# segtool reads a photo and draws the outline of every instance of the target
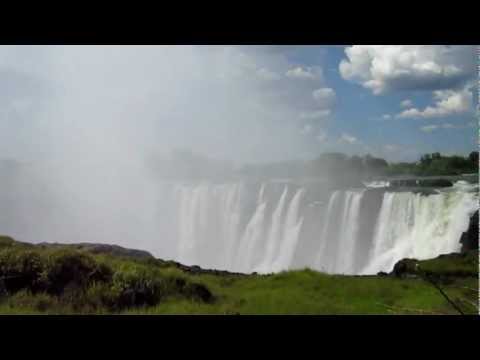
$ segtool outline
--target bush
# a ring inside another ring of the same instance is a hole
[[[26,289],[34,293],[44,291],[50,294],[61,295],[67,286],[80,289],[84,289],[90,284],[94,282],[102,282],[110,281],[112,275],[112,271],[109,267],[102,263],[98,263],[94,258],[86,254],[62,250],[51,252],[41,252],[34,250],[27,250],[20,248],[10,247],[3,249],[0,253],[0,278],[2,278],[5,290],[9,293],[14,293],[22,289]]]
[[[48,311],[52,309],[58,310],[60,308],[60,304],[56,298],[44,293],[33,294],[30,290],[21,290],[14,295],[9,298],[7,303],[10,307],[15,308],[19,308],[36,311],[43,312]]]
[[[10,245],[0,248],[0,296],[4,296],[9,304],[14,300],[19,302],[18,307],[31,311],[47,311],[51,308],[63,312],[90,313],[108,311],[118,312],[128,308],[156,305],[168,298],[180,298],[203,302],[213,302],[213,295],[205,285],[190,282],[180,270],[171,268],[162,263],[149,259],[128,259],[104,254],[100,255],[93,255],[80,250],[76,250],[63,246],[24,246],[14,241],[0,240]]]
[[[96,262],[92,256],[80,252],[58,251],[49,256],[43,276],[45,283],[45,290],[50,293],[57,295],[61,295],[67,286],[80,289],[84,289],[94,282],[107,282],[111,280],[112,276],[112,270],[104,264]]]
[[[25,288],[35,292],[41,287],[42,277],[42,273],[44,269],[44,262],[40,254],[35,251],[22,251],[12,247],[2,250],[0,253],[0,278],[2,278],[5,290],[9,293],[14,293]]]

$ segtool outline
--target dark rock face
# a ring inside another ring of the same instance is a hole
[[[477,210],[474,215],[470,218],[470,222],[468,230],[462,234],[460,241],[462,245],[461,252],[466,252],[472,250],[479,250],[479,211]]]
[[[414,274],[417,266],[417,260],[413,259],[405,259],[401,260],[395,264],[391,274],[392,275],[396,277],[404,277],[410,274]]]
[[[207,274],[219,276],[248,276],[248,274],[238,273],[221,270],[209,269],[203,269],[200,267],[196,265],[190,266],[184,265],[174,261],[165,261],[159,260],[161,261],[165,264],[172,265],[183,271],[194,275]]]
[[[449,187],[453,186],[452,181],[445,179],[400,179],[396,180],[390,180],[390,187]]]

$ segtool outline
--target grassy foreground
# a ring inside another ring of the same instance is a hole
[[[464,314],[478,314],[478,251],[463,255],[445,256],[426,261],[408,261],[399,276],[351,276],[329,275],[310,270],[289,271],[271,275],[251,275],[196,273],[183,270],[173,263],[151,258],[138,258],[106,253],[95,254],[87,249],[80,249],[70,246],[44,246],[19,243],[8,237],[0,237],[0,314],[459,314],[458,307]]]

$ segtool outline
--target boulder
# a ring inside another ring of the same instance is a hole
[[[408,275],[413,275],[415,274],[418,262],[414,259],[404,259],[399,261],[395,264],[391,274],[396,277],[405,277]]]

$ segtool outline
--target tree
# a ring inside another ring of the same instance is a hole
[[[476,169],[478,168],[479,160],[479,153],[478,151],[474,151],[469,154],[469,160],[475,170]]]
[[[420,162],[422,166],[428,166],[432,161],[432,156],[429,154],[425,154],[420,158]]]
[[[383,172],[388,168],[388,164],[387,161],[381,158],[377,158],[370,156],[372,155],[367,154],[364,159],[364,165],[367,171],[374,173],[379,173]]]

